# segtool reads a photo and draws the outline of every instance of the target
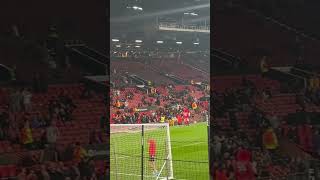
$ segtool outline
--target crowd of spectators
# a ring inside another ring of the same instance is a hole
[[[310,164],[304,162],[303,157],[294,157],[290,156],[279,149],[279,141],[283,138],[291,140],[305,150],[311,150],[317,154],[319,151],[319,128],[312,124],[306,113],[304,108],[298,109],[296,113],[304,114],[303,116],[299,116],[301,121],[297,124],[288,123],[284,117],[280,117],[274,112],[276,107],[272,107],[273,111],[265,112],[258,107],[257,100],[263,104],[268,102],[275,94],[268,88],[260,89],[256,88],[254,84],[244,78],[240,87],[232,89],[228,89],[221,94],[217,92],[213,93],[215,105],[212,112],[214,119],[227,119],[229,126],[224,126],[216,122],[214,125],[214,135],[212,143],[212,147],[213,161],[211,173],[215,179],[242,179],[244,180],[282,177],[303,179],[307,174]],[[240,113],[248,114],[245,118],[247,126],[243,124],[243,118]],[[303,94],[302,99],[306,98]]]
[[[164,87],[165,91],[163,92],[157,91],[149,94],[141,92],[137,89],[133,90],[136,92],[127,91],[125,90],[114,89],[112,94],[110,103],[111,107],[111,119],[112,123],[132,124],[137,123],[159,123],[168,122],[178,124],[187,124],[190,122],[184,121],[184,113],[189,112],[191,113],[190,121],[197,121],[197,118],[192,118],[196,116],[200,117],[205,121],[205,116],[208,112],[208,99],[204,100],[192,94],[188,86],[184,89],[178,92],[173,85],[169,85]],[[197,88],[190,86],[195,91],[200,92],[202,97],[205,97],[207,94],[206,90],[201,88],[202,87]],[[136,97],[134,96],[138,96],[138,100],[136,101]]]
[[[72,99],[65,94],[63,93],[61,93],[57,99],[52,98],[49,102],[48,107],[48,111],[49,115],[51,118],[55,118],[55,117],[65,123],[72,120],[72,114],[73,110],[77,107],[73,102]]]
[[[0,178],[9,179],[34,180],[41,179],[52,180],[75,179],[79,180],[86,179],[108,179],[107,164],[104,165],[104,168],[98,171],[95,165],[96,159],[92,159],[86,149],[87,143],[80,144],[78,136],[66,149],[59,141],[63,135],[63,130],[66,126],[70,127],[77,123],[74,114],[78,107],[73,98],[66,93],[56,94],[47,102],[40,102],[34,103],[34,99],[48,99],[48,83],[58,79],[51,77],[53,74],[60,77],[64,74],[63,72],[49,74],[48,67],[56,70],[62,67],[62,61],[66,59],[66,71],[71,65],[69,59],[66,58],[66,52],[64,48],[64,40],[57,36],[53,37],[53,34],[60,34],[51,28],[47,41],[28,39],[23,32],[19,32],[18,26],[14,25],[14,37],[10,36],[6,37],[1,36],[2,41],[1,50],[7,53],[1,53],[1,62],[11,68],[11,82],[2,86],[1,84],[0,93],[0,151],[1,157]],[[101,116],[101,129],[93,130],[91,134],[88,134],[89,144],[94,145],[101,143],[105,143],[106,139],[104,135],[107,121],[106,115]],[[7,161],[16,167],[19,173],[17,177],[6,177],[2,168],[6,166]],[[93,92],[87,87],[83,93],[82,98],[89,100],[92,96]],[[65,76],[59,80],[69,77]]]
[[[39,179],[54,180],[58,179],[65,180],[91,180],[106,179],[108,174],[108,173],[105,169],[107,168],[107,164],[105,164],[104,169],[98,169],[96,168],[94,160],[88,156],[88,154],[84,148],[78,142],[69,145],[65,151],[58,152],[53,149],[48,148],[38,156],[35,154],[30,153],[26,156],[24,158],[21,165],[24,168],[21,168],[17,176],[17,179],[22,180],[28,179],[35,180]]]
[[[107,177],[106,171],[107,167],[102,171],[95,168],[94,161],[88,154],[84,147],[78,142],[71,143],[66,149],[56,145],[61,133],[58,123],[64,126],[70,126],[68,122],[73,121],[73,113],[77,106],[72,99],[67,93],[63,92],[56,97],[51,97],[50,101],[38,104],[33,107],[32,98],[35,92],[27,88],[13,88],[8,90],[9,94],[6,98],[4,95],[1,99],[3,105],[0,112],[0,141],[5,141],[10,143],[12,147],[16,146],[20,146],[23,150],[17,165],[20,173],[18,174],[17,179],[28,179],[32,180],[43,179],[49,179],[53,180],[57,179],[102,179]],[[107,120],[106,115],[101,115],[101,130],[94,130],[88,135],[89,139],[89,144],[93,145],[98,144],[105,143],[104,131],[107,126]],[[35,131],[40,132],[40,135],[34,135]]]
[[[259,147],[259,144],[253,141],[243,132],[237,133],[229,132],[222,135],[218,135],[214,136],[214,146],[213,144],[214,152],[213,161],[214,163],[212,167],[213,175],[216,179],[244,179],[248,180],[257,179],[264,179],[281,177],[296,178],[296,177],[301,178],[306,177],[308,165],[299,157],[295,158],[285,156],[275,150],[268,149],[267,147]]]
[[[39,141],[43,143],[44,142],[54,143],[56,140],[58,132],[55,123],[59,121],[64,123],[72,120],[72,114],[73,110],[77,107],[73,102],[71,98],[64,94],[59,95],[58,99],[52,98],[47,105],[43,105],[42,107],[37,109],[36,111],[32,111],[32,105],[31,100],[32,96],[32,92],[26,89],[19,90],[12,90],[12,93],[10,95],[8,105],[3,108],[0,114],[0,140],[8,140],[14,143],[18,143],[26,145],[31,149],[35,140],[32,134],[31,129],[36,129],[40,128],[45,130],[43,133],[45,138],[41,138]]]

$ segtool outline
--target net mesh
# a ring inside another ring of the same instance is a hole
[[[141,176],[145,179],[170,179],[172,172],[170,141],[167,124],[148,124],[144,125],[140,124],[121,125],[117,124],[118,125],[111,125],[110,134],[110,173],[111,179],[118,180],[129,180],[142,179]],[[154,142],[156,148],[150,147],[150,141]],[[152,152],[151,151],[155,150],[155,156],[151,158]]]

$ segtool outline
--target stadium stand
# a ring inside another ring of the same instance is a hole
[[[209,175],[208,170],[208,164],[207,149],[202,147],[204,143],[207,148],[207,123],[209,120],[210,99],[208,82],[210,76],[204,76],[204,72],[195,69],[190,65],[185,65],[184,60],[185,56],[181,56],[181,62],[178,57],[168,58],[143,58],[144,62],[138,59],[126,58],[115,58],[111,60],[111,75],[110,79],[112,83],[110,90],[110,113],[111,133],[110,138],[111,144],[110,172],[111,178],[133,178],[140,175],[140,158],[146,159],[147,151],[143,157],[138,157],[134,154],[141,153],[140,141],[139,125],[146,126],[146,124],[153,125],[169,124],[170,128],[170,139],[177,139],[164,142],[173,144],[174,150],[174,157],[170,159],[159,157],[156,159],[158,168],[162,166],[161,162],[173,163],[173,173],[175,178],[198,179],[207,179]],[[159,156],[163,153],[163,148],[161,144],[163,139],[160,133],[158,137],[153,137],[157,142]],[[184,157],[186,153],[181,151],[184,146],[194,153],[188,157]],[[163,131],[151,129],[145,132],[147,138],[153,135],[151,133]],[[122,127],[123,129],[119,135],[115,132],[117,127]],[[126,162],[118,160],[126,156]],[[152,175],[146,174],[145,177],[154,177]],[[148,164],[144,166],[148,173]],[[192,173],[187,170],[189,168],[193,169]],[[166,176],[166,172],[162,172],[162,176]],[[197,127],[201,127],[197,133],[196,129]],[[192,141],[193,137],[198,140]],[[200,133],[206,136],[199,136]]]
[[[196,120],[200,116],[205,116],[204,112],[208,112],[209,108],[208,99],[204,99],[208,94],[209,92],[204,84],[196,84],[196,82],[201,82],[199,78],[202,74],[195,70],[188,68],[174,60],[170,62],[166,61],[167,66],[162,66],[154,62],[150,65],[144,64],[128,59],[120,61],[112,60],[111,67],[114,71],[110,80],[115,82],[115,87],[111,89],[111,99],[110,103],[111,109],[111,123],[127,123],[156,122],[160,122],[160,116],[165,115],[166,121],[179,114],[184,108],[193,109],[192,105],[199,107],[200,108],[195,108],[197,113],[193,113]],[[169,73],[182,75],[183,74],[188,76],[182,76],[184,82],[189,82],[183,86],[176,83],[158,71],[165,71]],[[130,83],[130,73],[134,73],[146,81],[143,88],[139,88],[136,83]],[[155,107],[151,110],[149,109],[143,112],[134,114],[135,110],[140,108],[142,109],[148,107]],[[172,106],[178,106],[178,109],[174,108],[174,112],[166,112]],[[126,73],[128,78],[118,78],[116,81],[116,77],[124,76]],[[156,71],[153,70],[157,67],[162,70]],[[190,85],[191,80],[194,80],[194,85]],[[149,87],[148,82],[152,83]]]
[[[214,118],[215,130],[213,147],[215,155],[215,163],[213,167],[216,169],[214,176],[220,176],[220,173],[228,174],[229,177],[237,177],[241,175],[237,167],[236,163],[241,161],[239,153],[245,152],[245,157],[250,158],[244,161],[251,162],[250,166],[252,178],[256,175],[257,179],[269,177],[275,178],[286,177],[290,177],[290,173],[306,173],[305,169],[297,171],[288,165],[291,158],[287,153],[279,150],[279,146],[282,146],[283,136],[283,132],[286,131],[287,116],[292,113],[295,113],[302,108],[296,104],[296,98],[295,94],[282,94],[276,89],[265,94],[266,87],[259,87],[259,83],[248,80],[244,81],[237,77],[233,77],[238,80],[238,85],[228,79],[231,77],[220,77],[225,84],[226,89],[216,93],[217,99],[214,108]],[[275,135],[274,144],[269,147],[266,137],[270,129],[272,137]],[[258,82],[266,84],[271,80],[263,79]],[[228,88],[227,82],[233,83],[233,89]],[[292,160],[298,167],[301,162]],[[261,77],[257,76],[252,79],[260,79]],[[218,87],[223,87],[223,84],[220,84]]]
[[[66,150],[71,144],[78,143],[82,145],[107,143],[106,132],[102,130],[104,128],[101,124],[106,124],[102,118],[105,113],[105,108],[102,95],[98,95],[94,96],[89,99],[82,99],[81,94],[84,88],[81,84],[63,84],[59,85],[49,85],[47,93],[41,94],[13,91],[1,94],[6,99],[3,103],[1,117],[1,152],[5,159],[10,162],[17,165],[2,167],[1,177],[14,176],[19,175],[21,167],[27,167],[28,171],[27,174],[33,170],[38,173],[40,164],[53,162],[52,166],[56,166],[63,161],[67,165],[72,165],[76,166],[71,154],[71,159],[64,161],[62,157],[68,157]],[[57,157],[48,157],[50,153],[52,146],[56,147],[55,152]],[[103,164],[96,160],[97,169],[105,169]],[[25,159],[31,154],[33,154],[31,159]],[[75,149],[80,148],[84,151],[80,146],[74,146]],[[62,171],[69,171],[69,166]],[[8,167],[11,171],[3,170]],[[21,105],[21,100],[26,103]],[[28,105],[28,99],[32,101]],[[9,174],[4,174],[4,172],[9,172]],[[2,89],[4,92],[8,89]],[[94,131],[96,129],[100,130]]]
[[[40,13],[35,11],[25,17],[25,24],[17,22],[12,28],[5,25],[12,24],[18,18],[18,13],[4,21],[1,26],[0,60],[1,68],[1,77],[9,77],[1,79],[0,92],[0,179],[95,179],[107,179],[108,173],[107,153],[105,148],[108,143],[107,128],[108,121],[105,98],[106,82],[100,82],[98,77],[103,76],[106,80],[106,56],[97,56],[98,52],[104,51],[105,43],[95,42],[94,38],[88,34],[90,25],[76,33],[68,33],[70,27],[64,26],[62,22],[54,25],[49,20],[55,13],[44,11],[41,20],[34,20],[32,13]],[[75,45],[87,53],[81,57],[73,55],[70,49]],[[4,3],[7,8],[2,15],[11,10],[16,2]],[[70,11],[67,4],[62,7],[66,8],[61,18]],[[89,66],[87,67],[77,61],[77,58],[86,62]],[[97,54],[86,52],[90,43],[90,49]],[[81,13],[78,8],[74,13]],[[100,38],[105,34],[100,32]],[[39,1],[37,5],[44,5]],[[86,43],[78,39],[85,39]],[[95,8],[91,3],[90,7]],[[89,80],[86,76],[90,76]]]
[[[213,64],[219,72],[213,71],[214,75],[211,79],[211,84],[213,103],[211,115],[214,125],[211,152],[214,156],[211,166],[211,174],[213,179],[319,179],[319,158],[318,147],[319,127],[317,121],[319,109],[318,98],[319,87],[318,64],[314,59],[319,56],[317,50],[319,42],[306,33],[286,24],[282,24],[272,18],[275,14],[280,21],[291,16],[281,12],[276,2],[270,10],[265,5],[272,5],[271,1],[250,2],[230,1],[226,3],[218,1],[216,6],[216,29],[213,55],[214,59]],[[233,66],[236,60],[243,62],[242,66]],[[302,24],[308,22],[298,21],[295,25]],[[288,2],[288,6],[299,2]],[[307,5],[300,8],[306,9]]]

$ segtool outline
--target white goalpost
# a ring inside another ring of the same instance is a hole
[[[121,180],[125,179],[140,180],[156,180],[173,179],[173,169],[169,123],[159,123],[157,124],[110,124],[110,176],[112,180]]]

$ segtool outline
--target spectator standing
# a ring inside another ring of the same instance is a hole
[[[314,132],[313,139],[312,137],[314,146],[314,150],[319,156],[320,154],[320,135],[319,130],[317,130]]]
[[[273,129],[274,128],[268,127],[263,134],[263,143],[265,148],[271,151],[276,150],[274,149],[278,148],[278,140],[276,135]]]
[[[5,109],[1,114],[0,112],[0,130],[2,133],[3,138],[7,139],[9,136],[9,130],[10,124],[9,115],[6,111]]]
[[[95,172],[94,174],[95,168],[95,166],[93,161],[91,160],[84,160],[84,159],[80,162],[79,167],[80,173],[82,178],[85,179],[87,179],[91,180],[91,178],[95,178]]]
[[[221,142],[221,138],[218,136],[214,136],[214,142],[213,140],[214,146],[213,145],[214,151],[214,157],[220,157],[221,153],[222,144]]]
[[[102,115],[100,119],[100,128],[103,129],[108,125],[107,122],[107,117],[104,115]]]
[[[92,132],[90,132],[89,140],[89,144],[98,144],[102,143],[102,137],[99,135],[102,133],[95,130],[92,130]]]
[[[31,92],[27,89],[24,89],[22,93],[23,99],[24,110],[27,112],[29,112],[31,109],[31,100],[32,96]]]
[[[32,126],[32,128],[37,128],[46,127],[48,124],[48,122],[44,117],[43,118],[39,112],[33,117]]]
[[[60,165],[58,166],[57,170],[63,177],[68,178],[66,177],[71,177],[71,173],[69,168],[66,166],[64,166],[66,165],[62,162],[57,163]]]
[[[57,151],[53,148],[47,146],[41,153],[40,156],[40,162],[57,162],[58,160],[58,155]]]
[[[226,169],[221,166],[216,170],[215,175],[215,179],[218,180],[228,180],[227,174],[226,173]]]
[[[16,68],[17,70],[16,65],[14,65],[11,70],[10,72],[11,74],[11,79],[13,84],[15,84],[17,80],[17,76],[16,78],[17,75],[16,70],[17,72]]]
[[[56,122],[52,122],[50,126],[48,128],[47,126],[46,133],[47,141],[50,146],[51,147],[55,147],[57,139],[59,136],[59,131],[55,123]]]
[[[19,112],[21,109],[20,94],[21,93],[17,90],[12,90],[12,93],[10,95],[10,108],[12,112]]]
[[[27,177],[27,180],[38,180],[38,178],[34,171],[34,170],[31,169]]]
[[[26,146],[26,148],[30,149],[31,147],[32,149],[33,139],[32,132],[30,126],[29,121],[27,121],[24,123],[24,127],[21,130],[21,140],[22,144]]]
[[[18,112],[22,112],[24,109],[24,99],[23,92],[23,88],[18,91],[17,99],[19,106]]]
[[[267,57],[265,56],[264,55],[260,61],[260,68],[262,75],[262,77],[266,77],[268,72],[269,72],[269,67],[267,63]]]
[[[41,165],[40,169],[40,173],[42,177],[43,180],[50,180],[50,178],[49,174],[45,165]]]
[[[320,83],[319,85],[320,81],[319,83],[319,78],[316,72],[315,74],[314,72],[313,79],[314,91],[317,91],[319,89]]]
[[[279,133],[278,128],[279,130],[280,122],[280,121],[278,117],[274,111],[272,111],[269,118],[270,123],[273,129],[274,128],[276,131],[276,133]]]
[[[81,146],[79,142],[78,143],[77,141],[76,146],[74,150],[73,155],[75,162],[80,163],[83,159],[84,161],[84,159],[87,155],[87,153],[85,149]]]
[[[235,113],[232,109],[230,112],[229,110],[229,118],[230,124],[233,129],[233,130],[237,130],[238,128],[238,121]]]
[[[73,152],[74,152],[76,146],[75,143],[72,143],[68,145],[65,150],[62,154],[62,157],[63,161],[68,161],[72,160],[73,156]]]

